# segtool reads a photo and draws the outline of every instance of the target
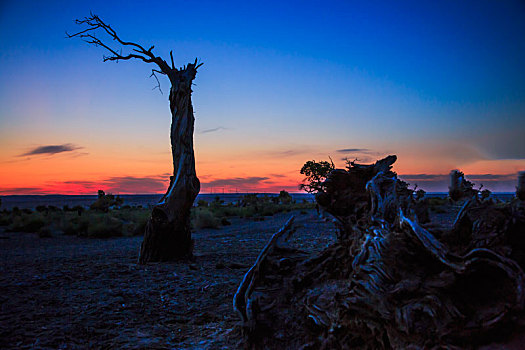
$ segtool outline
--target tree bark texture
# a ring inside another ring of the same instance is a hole
[[[172,85],[169,98],[172,117],[171,128],[171,142],[173,161],[173,174],[170,178],[170,184],[166,193],[154,208],[146,226],[144,238],[141,246],[139,258],[139,263],[166,261],[189,258],[192,256],[193,242],[191,237],[190,216],[190,210],[200,189],[200,182],[196,175],[193,145],[194,117],[191,96],[191,86],[196,74],[196,64],[188,64],[187,68],[168,74]]]

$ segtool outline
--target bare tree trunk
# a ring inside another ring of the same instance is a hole
[[[170,94],[170,107],[172,116],[171,131],[171,141],[174,172],[170,179],[170,184],[166,193],[153,210],[146,227],[144,239],[141,246],[139,258],[139,263],[144,263],[158,261],[165,261],[188,258],[192,257],[193,242],[191,237],[190,216],[190,210],[200,189],[200,182],[196,175],[193,145],[194,119],[191,97],[191,86],[196,73],[196,68],[194,64],[190,64],[183,70],[178,71],[174,74],[169,76],[172,83]]]
[[[200,183],[196,175],[193,145],[194,119],[191,97],[191,86],[198,69],[203,63],[198,64],[197,60],[179,69],[175,68],[173,54],[170,50],[171,66],[163,59],[153,54],[154,45],[146,48],[134,42],[122,40],[114,29],[93,13],[81,20],[78,19],[74,22],[86,28],[74,34],[65,33],[68,38],[77,37],[90,44],[106,49],[111,54],[104,56],[103,61],[135,60],[156,64],[158,69],[153,68],[151,74],[157,81],[157,86],[160,91],[160,83],[156,74],[164,75],[169,78],[171,85],[169,100],[172,117],[171,130],[171,140],[174,170],[168,190],[159,203],[154,207],[146,227],[144,239],[140,250],[139,263],[144,263],[156,261],[165,261],[191,257],[193,245],[191,237],[190,218],[190,210],[200,189]],[[108,43],[96,34],[97,32],[110,38],[112,44]]]

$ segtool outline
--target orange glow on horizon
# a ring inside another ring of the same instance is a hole
[[[99,145],[71,151],[50,155],[19,156],[20,150],[0,150],[2,169],[0,176],[0,195],[17,194],[95,194],[99,189],[116,194],[165,193],[172,170],[171,154],[167,151],[155,149],[144,149],[130,150],[120,149],[118,145],[105,148]],[[196,147],[196,171],[201,183],[201,193],[226,193],[245,192],[272,193],[284,190],[291,192],[299,192],[299,184],[304,180],[299,170],[307,160],[327,160],[330,155],[338,168],[344,168],[346,164],[341,154],[326,146],[308,148],[304,147],[277,149],[270,148],[264,149],[252,147],[223,150],[221,147]],[[371,163],[389,154],[398,154],[398,160],[392,169],[400,175],[409,174],[413,175],[430,174],[446,175],[453,169],[458,169],[467,174],[478,174],[511,175],[525,169],[525,160],[477,160],[463,161],[453,158],[447,157],[449,148],[443,146],[439,149],[429,145],[415,146],[410,147],[406,146],[397,152],[366,154],[362,154],[363,163]],[[418,185],[424,188],[425,181],[418,181]]]

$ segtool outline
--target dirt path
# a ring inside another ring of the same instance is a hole
[[[194,233],[196,259],[194,263],[163,263],[141,266],[136,264],[141,237],[100,240],[63,236],[40,238],[33,234],[0,233],[0,251],[0,347],[8,349],[38,349],[42,348],[63,349],[110,348],[143,349],[211,349],[234,348],[239,335],[233,331],[237,318],[232,309],[233,295],[244,274],[273,233],[286,221],[290,214],[279,214],[260,222],[243,219],[232,219],[232,225],[216,230],[202,230]],[[295,212],[298,229],[290,243],[312,253],[323,249],[336,238],[333,224],[319,220],[312,209],[305,214]]]

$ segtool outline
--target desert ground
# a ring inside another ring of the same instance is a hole
[[[195,241],[194,261],[137,265],[137,256],[142,237],[123,237],[103,239],[94,239],[56,234],[49,238],[39,238],[38,234],[0,231],[0,342],[5,349],[83,349],[87,348],[108,349],[112,348],[141,349],[229,349],[239,347],[240,334],[237,328],[238,317],[233,311],[232,298],[242,278],[271,236],[291,215],[295,215],[297,230],[287,244],[315,254],[336,240],[334,223],[319,218],[315,210],[276,214],[261,221],[251,219],[231,218],[231,225],[218,228],[198,230],[192,234]]]

